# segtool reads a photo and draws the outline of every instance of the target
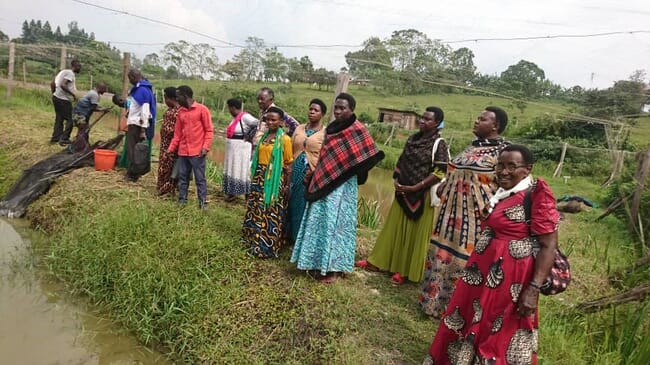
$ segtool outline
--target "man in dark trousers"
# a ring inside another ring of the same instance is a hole
[[[128,164],[125,180],[134,182],[138,180],[141,175],[132,168],[134,161],[135,147],[137,143],[148,139],[150,144],[153,137],[156,112],[156,103],[151,84],[148,80],[144,79],[140,71],[136,69],[131,69],[127,75],[130,82],[133,86],[130,91],[125,105],[128,111],[127,121],[126,144],[126,153]]]
[[[213,126],[210,112],[207,107],[193,100],[193,90],[188,86],[178,86],[177,91],[177,100],[181,107],[179,110],[173,138],[168,149],[168,153],[177,153],[179,158],[179,167],[178,182],[179,192],[178,201],[180,205],[186,205],[189,184],[190,168],[194,175],[197,189],[199,209],[207,209],[207,186],[205,174],[206,163],[205,158],[210,149],[213,138]]]
[[[64,69],[59,72],[51,84],[52,98],[55,114],[55,121],[50,143],[58,143],[61,145],[66,145],[71,143],[70,138],[73,124],[72,119],[72,102],[77,100],[76,93],[75,77],[81,70],[81,62],[74,59],[71,63],[71,69]],[[65,120],[65,129],[63,123]]]

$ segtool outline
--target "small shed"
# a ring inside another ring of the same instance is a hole
[[[378,108],[379,111],[378,122],[391,123],[396,123],[399,127],[404,129],[411,130],[418,128],[418,124],[419,114],[415,112],[406,110],[400,110],[385,108]]]

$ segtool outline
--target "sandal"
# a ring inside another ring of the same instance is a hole
[[[367,260],[360,260],[355,262],[355,267],[358,267],[368,271],[371,271],[375,272],[380,271],[380,269],[373,265]]]
[[[402,285],[405,281],[405,277],[402,276],[398,273],[394,273],[391,278],[391,283],[395,285]]]

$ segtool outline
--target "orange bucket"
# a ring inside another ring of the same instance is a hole
[[[117,157],[117,152],[112,150],[102,149],[94,149],[94,158],[95,170],[100,171],[112,170],[115,166]]]

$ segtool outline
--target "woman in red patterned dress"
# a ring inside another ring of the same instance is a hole
[[[503,150],[496,165],[497,182],[500,186],[483,213],[485,218],[481,225],[481,233],[455,290],[424,364],[511,364],[515,365],[536,364],[537,357],[538,321],[537,307],[539,292],[550,272],[555,256],[559,215],[555,207],[555,199],[549,186],[541,179],[533,180],[530,176],[533,160],[531,152],[525,146],[511,145]],[[530,222],[525,221],[524,197],[530,190]]]

